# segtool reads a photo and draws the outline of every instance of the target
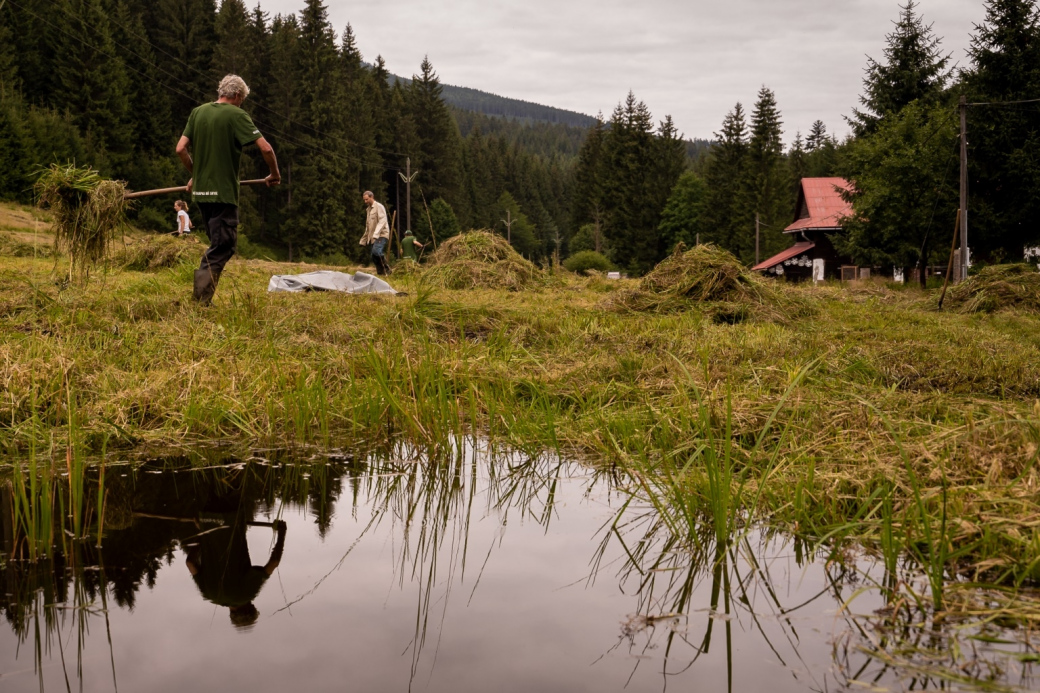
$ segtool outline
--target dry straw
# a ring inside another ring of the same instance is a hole
[[[58,253],[66,252],[70,259],[70,275],[76,273],[85,278],[90,270],[106,259],[112,239],[125,227],[127,203],[124,199],[126,188],[125,183],[103,179],[97,171],[88,167],[80,168],[72,164],[61,165],[53,164],[49,168],[40,170],[35,186],[37,204],[42,208],[49,208],[54,215],[55,248]]]
[[[610,302],[617,307],[642,312],[670,312],[688,309],[694,303],[711,303],[718,322],[739,322],[752,313],[764,313],[764,317],[777,318],[801,311],[793,299],[777,284],[753,275],[737,258],[727,251],[710,244],[699,245],[687,251],[681,243],[674,253],[663,261],[641,280],[637,288],[619,292]]]
[[[167,235],[149,235],[128,242],[112,254],[112,265],[125,269],[139,271],[158,270],[176,266],[186,262],[196,262],[200,251],[200,244]]]
[[[428,274],[431,281],[449,289],[491,288],[496,289],[520,290],[530,286],[541,278],[541,272],[535,265],[518,254],[504,238],[486,230],[473,230],[451,238],[443,242],[431,258]]]
[[[949,303],[960,311],[968,313],[989,313],[1012,308],[1026,312],[1040,312],[1040,273],[1034,265],[1026,264],[993,265],[983,268],[974,276],[950,289],[949,296]]]

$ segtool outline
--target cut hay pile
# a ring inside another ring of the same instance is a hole
[[[687,250],[681,244],[672,255],[663,261],[641,280],[637,288],[617,292],[610,302],[614,307],[643,312],[671,312],[689,309],[693,304],[704,304],[716,323],[739,323],[754,314],[773,319],[778,319],[804,313],[804,307],[780,287],[753,274],[732,254],[711,244],[703,244]]]
[[[965,281],[950,288],[946,301],[948,305],[966,313],[990,313],[1005,309],[1013,309],[1029,312],[1040,312],[1040,272],[1034,264],[1010,264],[985,267]]]
[[[113,266],[128,270],[139,271],[158,270],[176,266],[185,263],[194,263],[198,261],[203,249],[201,245],[193,239],[176,238],[170,235],[149,235],[128,240],[124,245],[113,252],[110,262]]]
[[[83,276],[107,257],[111,241],[125,228],[127,203],[124,198],[126,188],[124,182],[104,180],[98,172],[90,168],[79,168],[71,164],[65,165],[52,164],[49,168],[41,170],[34,186],[38,207],[50,209],[54,217],[55,251],[68,253],[70,260],[70,274],[76,272]]]
[[[640,311],[658,311],[684,307],[690,302],[720,301],[735,302],[747,301],[757,297],[762,289],[761,283],[730,253],[709,243],[686,250],[682,247],[658,265],[640,281],[638,288],[622,292],[616,298],[617,302],[627,308]]]
[[[448,239],[441,244],[430,260],[430,267],[425,273],[429,281],[449,289],[461,289],[480,288],[519,290],[526,288],[541,278],[541,272],[535,265],[518,254],[504,238],[486,230],[473,230]]]

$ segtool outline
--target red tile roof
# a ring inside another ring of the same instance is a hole
[[[754,271],[760,271],[769,269],[779,264],[788,259],[793,258],[815,247],[815,243],[809,242],[801,242],[758,264],[751,269]]]
[[[786,234],[811,229],[834,229],[840,227],[840,219],[853,213],[852,207],[841,198],[840,191],[851,189],[851,184],[843,178],[833,177],[829,178],[802,178],[798,202],[799,218],[785,229]]]

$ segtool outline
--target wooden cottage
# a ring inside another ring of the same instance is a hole
[[[841,191],[850,189],[850,184],[844,178],[832,177],[828,178],[803,178],[800,184],[796,220],[783,231],[791,235],[795,242],[790,248],[756,265],[752,270],[780,276],[792,281],[835,279],[852,279],[869,276],[869,268],[861,272],[849,259],[838,254],[828,236],[841,230],[840,219],[853,213],[851,206],[841,198]]]

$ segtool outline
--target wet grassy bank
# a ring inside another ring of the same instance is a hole
[[[931,294],[876,286],[799,288],[797,312],[744,313],[731,325],[712,304],[677,312],[645,313],[622,309],[611,297],[631,284],[556,274],[523,291],[435,289],[420,273],[396,273],[391,282],[408,296],[274,295],[265,292],[269,276],[315,268],[236,259],[225,274],[214,306],[201,310],[190,303],[191,265],[164,245],[154,253],[140,247],[105,275],[97,274],[84,286],[55,284],[52,258],[0,256],[0,444],[10,458],[67,468],[80,457],[225,439],[245,447],[403,438],[428,447],[444,444],[460,432],[476,432],[524,450],[554,449],[627,472],[659,500],[663,515],[686,517],[676,528],[707,520],[723,535],[757,517],[811,539],[853,537],[891,558],[909,554],[942,582],[954,575],[1012,588],[1040,577],[1036,460],[1040,438],[1040,318],[1023,312],[974,315],[935,312]]]

